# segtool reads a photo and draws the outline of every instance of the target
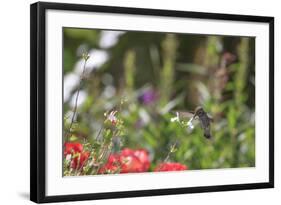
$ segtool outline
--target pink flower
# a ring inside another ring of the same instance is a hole
[[[117,117],[115,116],[117,112],[118,111],[111,111],[109,115],[108,114],[107,119],[114,125],[116,125],[117,121]]]

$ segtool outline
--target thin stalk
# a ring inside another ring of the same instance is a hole
[[[176,146],[178,143],[178,141],[176,141],[171,147],[164,161],[164,163],[168,162],[168,161],[170,158],[171,153],[174,153],[175,152]]]
[[[79,96],[80,91],[81,89],[82,81],[84,77],[85,67],[86,69],[86,63],[88,59],[89,58],[84,58],[83,70],[81,75],[80,78],[79,84],[77,90],[76,99],[75,97],[75,102],[73,110],[73,114],[71,120],[69,128],[66,134],[65,133],[66,142],[70,136],[72,127],[74,123],[74,121],[77,111],[77,107]]]

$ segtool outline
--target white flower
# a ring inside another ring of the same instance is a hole
[[[171,118],[170,121],[173,122],[180,122],[179,114],[180,113],[176,112],[176,117]]]
[[[193,126],[192,122],[194,118],[193,116],[187,123],[187,127],[188,125],[189,129],[193,130],[191,129],[194,129],[194,124]]]

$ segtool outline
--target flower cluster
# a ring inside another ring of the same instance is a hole
[[[122,112],[123,104],[127,101],[127,97],[122,97],[119,107],[114,101],[112,108],[104,113],[105,118],[94,139],[88,142],[86,140],[89,134],[80,129],[77,120],[77,111],[79,111],[81,96],[83,92],[81,85],[82,81],[86,79],[84,75],[87,73],[88,67],[86,63],[91,63],[90,55],[87,53],[83,53],[82,57],[83,61],[83,66],[79,67],[80,80],[77,77],[77,82],[79,85],[77,89],[76,94],[73,98],[75,102],[71,104],[73,108],[72,118],[65,117],[66,130],[65,131],[64,158],[63,164],[64,168],[64,176],[75,176],[101,174],[128,173],[137,173],[151,171],[166,171],[187,170],[186,166],[179,163],[168,162],[170,158],[170,154],[174,152],[176,143],[172,146],[164,162],[155,167],[151,160],[152,158],[147,150],[143,149],[137,149],[123,148],[123,137],[128,135],[124,126],[131,123],[127,121],[128,113],[138,111],[138,120],[136,124],[137,129],[149,124],[149,122],[153,120],[150,115],[149,110],[153,109],[159,99],[160,101],[160,93],[156,88],[148,87],[139,91],[134,97],[129,99],[134,101],[138,101],[140,105],[145,105],[145,108],[138,107],[134,102],[135,108],[130,107],[126,112]],[[171,119],[172,122],[178,122],[185,126],[184,122],[180,120],[180,115],[177,111],[177,116]],[[79,140],[80,134],[85,139],[82,144],[74,141]],[[187,123],[187,126],[191,127],[193,118]],[[118,150],[123,149],[119,152],[114,154],[113,150]],[[132,117],[131,122],[135,122],[135,117]],[[139,97],[136,100],[135,96]],[[90,53],[97,52],[98,51],[94,51]]]
[[[188,122],[182,121],[181,122],[179,112],[176,112],[176,116],[171,118],[170,121],[173,122],[177,122],[181,124],[182,126],[187,127],[191,130],[195,129],[194,128],[194,126],[192,122],[194,120],[194,116],[190,118]]]
[[[87,151],[84,151],[83,146],[81,143],[70,142],[66,142],[64,146],[64,154],[65,158],[69,163],[70,161],[70,167],[73,169],[81,169],[86,163],[90,155],[91,154]]]
[[[120,153],[112,154],[109,157],[106,163],[99,171],[100,175],[102,173],[129,173],[140,172],[144,172],[148,171],[150,164],[149,155],[147,151],[143,149],[133,150],[128,148],[124,148]]]
[[[99,170],[99,174],[112,173],[129,173],[144,172],[148,171],[150,167],[150,163],[148,151],[144,149],[140,149],[134,150],[128,148],[124,148],[120,153],[111,154],[108,159],[105,165]],[[187,166],[179,163],[168,162],[166,163],[162,163],[157,166],[154,170],[155,172],[162,171],[178,171],[187,170],[188,168]]]

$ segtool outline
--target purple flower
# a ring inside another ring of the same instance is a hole
[[[157,99],[157,94],[155,90],[151,89],[146,89],[140,96],[139,98],[140,102],[141,102],[146,105],[148,105],[156,101]]]

